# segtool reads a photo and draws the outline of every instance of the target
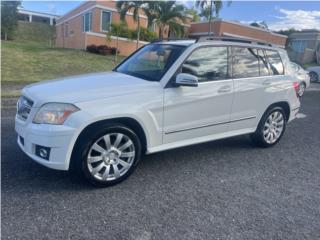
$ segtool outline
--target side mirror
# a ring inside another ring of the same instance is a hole
[[[197,87],[198,85],[198,77],[195,76],[187,73],[179,73],[176,77],[176,78],[175,84],[178,86],[182,86]]]

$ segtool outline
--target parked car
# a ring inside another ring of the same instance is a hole
[[[307,71],[309,71],[310,78],[311,82],[319,82],[320,80],[320,66],[312,66],[314,67],[309,67],[308,66]]]
[[[293,62],[291,62],[291,65],[295,72],[295,75],[298,81],[299,81],[299,85],[298,94],[301,98],[302,97],[304,93],[306,88],[309,88],[310,84],[310,79],[309,72],[304,70],[301,66]]]
[[[25,153],[37,162],[53,169],[70,170],[82,176],[95,185],[106,186],[120,182],[129,176],[136,166],[141,156],[166,150],[249,133],[255,144],[264,147],[271,147],[279,142],[285,131],[287,123],[295,119],[300,107],[299,97],[297,96],[298,82],[294,82],[289,60],[285,50],[265,45],[232,41],[223,41],[204,39],[200,41],[164,41],[146,45],[125,60],[111,72],[82,75],[30,85],[24,88],[17,104],[17,113],[15,119],[15,129],[18,134],[18,144]]]

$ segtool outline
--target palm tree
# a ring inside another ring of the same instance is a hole
[[[107,41],[111,41],[111,36],[116,36],[116,50],[115,55],[114,62],[117,62],[118,61],[118,57],[119,41],[119,36],[121,32],[121,30],[124,26],[124,23],[120,23],[122,24],[111,24],[110,29],[110,34],[107,34]]]
[[[176,3],[176,1],[149,1],[148,6],[145,12],[148,17],[149,24],[155,22],[159,28],[159,36],[162,40],[166,27],[169,27],[170,31],[174,32],[178,36],[184,35],[184,27],[177,22],[180,21],[185,22],[186,17],[184,12],[185,8],[184,6]]]
[[[193,19],[193,22],[197,23],[200,22],[201,19],[200,18],[201,14],[199,17],[198,11],[193,7],[190,9],[186,9],[185,12],[186,13],[190,15],[192,15]]]
[[[125,21],[126,13],[132,11],[133,13],[133,18],[136,23],[137,21],[137,41],[136,48],[139,48],[140,32],[140,17],[139,15],[141,10],[145,11],[146,5],[147,5],[147,1],[117,1],[116,4],[116,6],[120,13],[120,17],[121,21]]]
[[[211,0],[197,0],[196,3],[196,7],[201,8],[203,13],[205,14],[205,12],[209,10],[209,28],[208,35],[212,34],[211,33],[211,29],[212,15],[214,11],[215,13],[215,17],[218,18],[220,12],[223,7],[223,2],[220,0],[215,1]],[[228,1],[228,7],[231,3],[231,1]]]
[[[210,7],[206,7],[202,9],[201,10],[201,11],[199,15],[202,19],[203,17],[205,21],[209,21],[210,17],[211,11]]]

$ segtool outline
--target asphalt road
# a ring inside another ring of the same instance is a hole
[[[295,239],[320,239],[320,84],[314,86],[302,99],[301,117],[289,125],[281,142],[275,147],[268,149],[260,149],[252,146],[247,136],[243,136],[169,151],[148,156],[141,162],[131,177],[120,184],[110,188],[100,189],[92,188],[86,184],[75,181],[65,172],[51,170],[37,164],[27,157],[17,148],[13,120],[14,111],[2,110],[2,192],[1,196],[2,204],[2,239],[139,239],[143,240],[154,239]]]

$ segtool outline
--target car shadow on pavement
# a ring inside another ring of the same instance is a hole
[[[159,176],[163,175],[161,171],[167,172],[174,171],[169,167],[173,165],[183,171],[183,168],[192,168],[194,163],[201,158],[202,164],[216,162],[221,160],[227,158],[228,154],[232,154],[240,150],[247,151],[254,148],[246,135],[237,137],[199,144],[144,156],[138,165],[136,170],[130,178],[114,187],[125,185],[129,186],[131,181],[140,181],[141,177],[147,182],[149,177],[156,172]],[[55,192],[64,191],[68,192],[77,191],[88,191],[97,189],[82,179],[66,171],[62,171],[49,169],[35,162],[24,154],[18,147],[16,147],[14,157],[17,161],[2,161],[2,190],[4,194],[14,190],[17,192],[31,191],[38,192],[57,191]]]

